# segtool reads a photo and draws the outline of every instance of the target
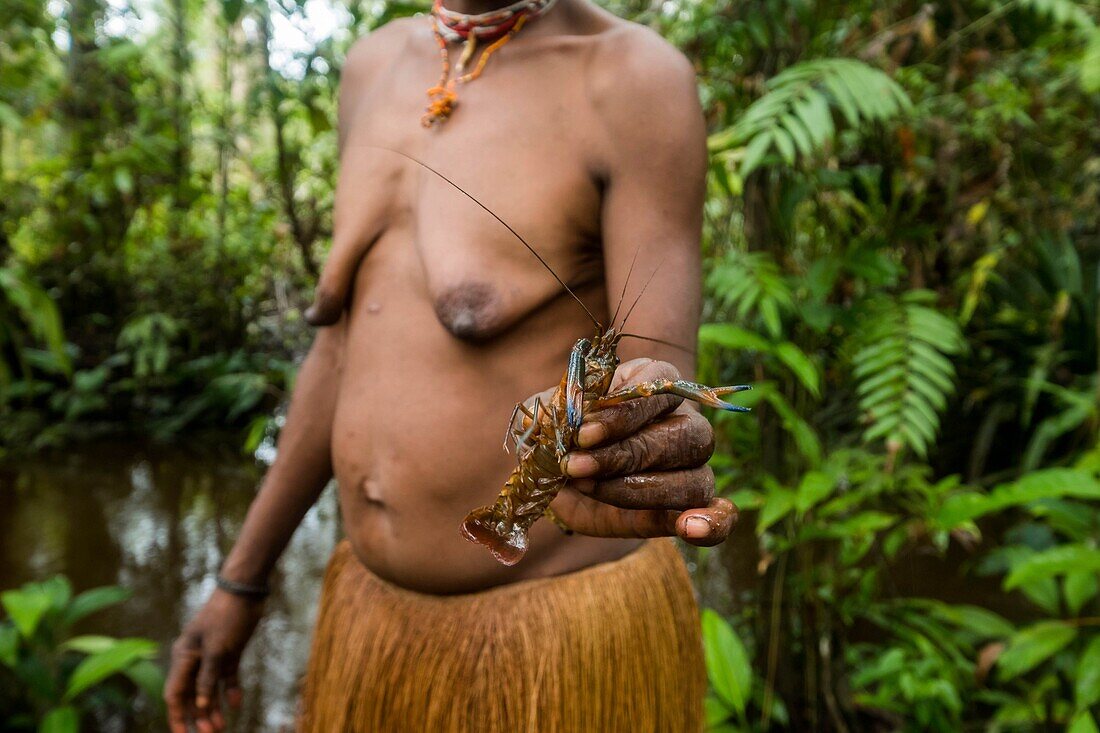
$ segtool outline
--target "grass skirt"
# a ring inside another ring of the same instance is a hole
[[[692,733],[702,728],[702,704],[706,683],[697,609],[686,569],[671,539],[652,540],[622,559],[558,577],[525,581],[472,594],[439,596],[404,590],[374,576],[357,560],[346,541],[339,545],[327,569],[302,702],[300,733],[478,732]]]

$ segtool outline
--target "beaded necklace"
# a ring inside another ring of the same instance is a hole
[[[458,13],[444,8],[441,0],[435,0],[432,9],[434,37],[439,48],[442,68],[439,83],[427,90],[429,103],[421,120],[423,126],[428,127],[445,122],[453,112],[457,102],[456,86],[475,80],[480,76],[492,54],[508,42],[529,21],[543,14],[553,6],[556,0],[521,0],[498,10],[472,15]],[[464,41],[462,53],[452,72],[447,43]],[[479,41],[489,42],[472,70],[464,72],[473,57]]]

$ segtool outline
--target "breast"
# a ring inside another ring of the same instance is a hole
[[[499,294],[489,283],[477,281],[468,281],[443,289],[441,293],[435,297],[433,305],[437,317],[444,328],[457,338],[476,342],[487,339],[499,333],[504,321],[504,310]]]

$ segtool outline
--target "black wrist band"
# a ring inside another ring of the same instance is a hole
[[[218,574],[216,577],[216,584],[218,588],[232,594],[244,597],[256,599],[262,599],[266,597],[270,594],[270,588],[267,584],[261,585],[252,585],[229,580]]]

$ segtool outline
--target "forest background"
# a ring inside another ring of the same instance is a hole
[[[744,510],[737,543],[690,555],[702,602],[711,688],[707,717],[712,730],[1097,730],[1100,719],[1100,142],[1100,3],[1063,0],[938,0],[932,3],[787,0],[606,0],[609,10],[655,28],[693,60],[708,123],[711,160],[704,241],[706,304],[700,339],[700,377],[711,383],[753,382],[751,420],[715,416],[720,446],[713,462],[721,486]],[[0,459],[10,465],[107,436],[138,434],[184,444],[211,426],[234,428],[228,440],[250,454],[269,442],[310,333],[300,317],[329,243],[336,153],[334,92],[349,43],[393,17],[426,11],[425,3],[302,0],[0,0]],[[0,715],[28,729],[70,730],[157,712],[158,651],[146,640],[69,633],[95,627],[93,612],[125,599],[126,590],[100,589],[74,598],[68,581],[56,576],[2,595]],[[272,43],[277,29],[309,26],[292,47]]]

